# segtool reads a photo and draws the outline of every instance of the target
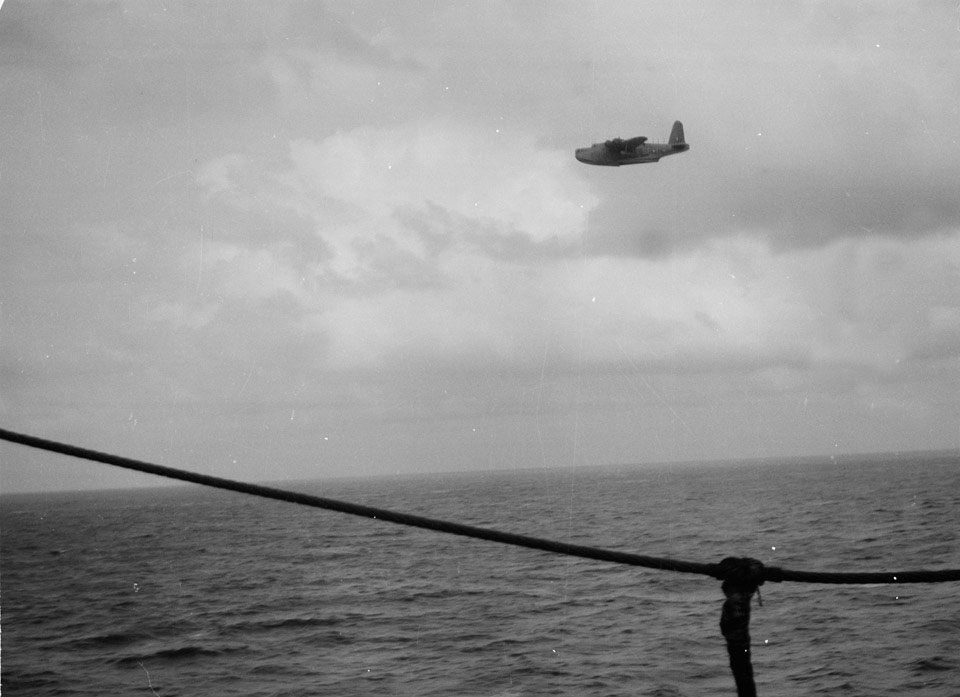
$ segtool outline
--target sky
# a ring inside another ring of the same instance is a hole
[[[0,17],[0,427],[225,478],[276,481],[376,474],[824,455],[960,448],[960,12],[956,2],[403,2],[6,2]],[[0,492],[147,485],[149,478],[0,442]],[[676,119],[682,120],[691,151],[656,163],[620,168],[591,167],[574,160],[573,149],[618,136],[665,142]]]

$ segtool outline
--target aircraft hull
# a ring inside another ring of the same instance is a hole
[[[685,142],[682,124],[678,121],[674,123],[669,142],[665,144],[646,143],[646,138],[640,137],[624,141],[618,138],[602,143],[595,143],[589,147],[579,148],[574,152],[577,160],[586,164],[601,166],[618,166],[657,162],[664,157],[688,151],[690,146]]]
[[[686,151],[687,147],[682,149],[667,145],[661,146],[652,145],[644,148],[650,150],[661,147],[664,149],[650,152],[638,153],[614,153],[609,151],[604,144],[600,143],[587,148],[578,149],[575,154],[577,160],[586,164],[601,166],[618,166],[648,163],[655,163],[664,157]]]

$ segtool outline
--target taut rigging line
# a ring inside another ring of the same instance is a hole
[[[722,563],[701,563],[641,555],[561,542],[441,520],[213,476],[150,463],[23,434],[0,428],[0,439],[38,449],[145,473],[231,491],[419,528],[571,556],[665,571],[699,574],[722,580],[728,576]],[[755,575],[758,581],[833,584],[922,583],[960,581],[960,569],[895,571],[891,572],[825,572],[797,571],[764,565]]]
[[[722,608],[720,626],[726,641],[729,660],[739,697],[756,697],[751,658],[749,628],[751,597],[765,581],[780,582],[788,581],[827,584],[924,583],[960,581],[960,569],[883,572],[805,572],[765,566],[755,559],[728,557],[715,565],[639,555],[565,543],[440,520],[212,476],[149,463],[0,429],[0,439],[34,448],[141,472],[226,490],[430,530],[560,554],[659,570],[706,575],[722,581],[722,590],[726,598]]]

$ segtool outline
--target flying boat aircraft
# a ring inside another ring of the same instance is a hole
[[[688,151],[689,147],[684,138],[683,124],[677,120],[674,124],[667,144],[647,143],[647,137],[643,136],[627,139],[616,138],[602,143],[596,143],[589,147],[579,148],[575,151],[576,160],[587,164],[605,166],[617,166],[653,162],[657,162],[663,157]]]

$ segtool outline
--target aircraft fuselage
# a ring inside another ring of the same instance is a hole
[[[633,164],[657,162],[663,157],[684,152],[689,149],[689,145],[675,146],[664,144],[645,144],[627,152],[614,152],[607,148],[604,143],[598,143],[586,148],[580,148],[575,151],[576,159],[587,164],[603,166],[617,166]]]
[[[612,166],[657,162],[663,157],[689,151],[689,145],[685,142],[682,125],[679,121],[675,123],[668,143],[647,143],[645,136],[624,140],[618,138],[601,143],[596,143],[589,147],[579,148],[575,151],[575,156],[578,161],[591,165]]]

